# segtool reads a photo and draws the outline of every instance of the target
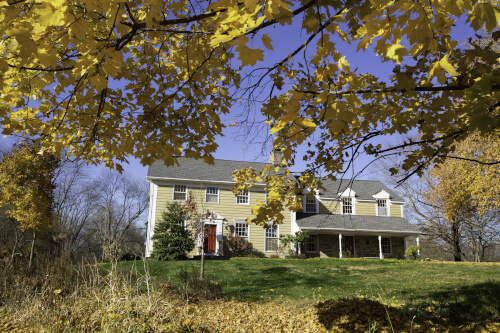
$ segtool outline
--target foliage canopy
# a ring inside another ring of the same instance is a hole
[[[289,166],[295,162],[297,147],[305,142],[311,147],[304,157],[311,172],[320,168],[332,177],[343,170],[344,162],[361,149],[377,155],[393,152],[397,148],[370,144],[370,140],[381,135],[420,131],[420,140],[405,142],[404,147],[415,147],[407,155],[403,168],[418,173],[431,161],[440,161],[454,149],[454,145],[473,132],[498,136],[500,71],[497,51],[487,45],[475,42],[470,49],[462,49],[450,33],[458,18],[466,19],[472,30],[494,31],[500,20],[498,1],[457,1],[303,0],[187,1],[137,0],[132,1],[64,0],[0,0],[0,97],[0,120],[3,133],[39,137],[44,149],[59,155],[67,146],[70,153],[94,163],[103,162],[120,170],[128,155],[136,157],[146,166],[157,158],[172,166],[179,155],[212,161],[217,145],[213,140],[224,133],[225,119],[237,97],[262,102],[261,111],[274,138],[274,147],[282,150]],[[389,83],[370,73],[361,73],[350,66],[348,58],[336,44],[340,40],[356,45],[359,51],[371,50],[383,60],[395,64]],[[259,221],[276,216],[279,204],[294,208],[298,205],[293,198],[300,189],[278,173],[270,178],[270,197],[277,199],[257,207]],[[261,65],[263,59],[273,59],[275,33],[285,33],[292,24],[301,26],[303,37],[285,58]],[[302,176],[301,185],[312,188],[319,187],[311,173]],[[246,170],[239,179],[252,180]]]
[[[59,161],[50,154],[39,155],[38,152],[40,148],[38,144],[26,144],[15,147],[11,153],[5,154],[0,161],[0,207],[7,207],[6,214],[18,222],[21,230],[31,229],[39,231],[52,225],[53,219],[53,193],[55,186],[53,182],[55,170]]]

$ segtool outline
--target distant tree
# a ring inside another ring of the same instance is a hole
[[[484,248],[493,237],[498,237],[500,230],[500,177],[497,164],[500,159],[500,139],[482,137],[477,134],[473,134],[457,146],[453,154],[447,158],[445,162],[429,171],[429,175],[426,180],[428,187],[423,197],[441,212],[443,223],[425,225],[423,230],[429,233],[440,233],[444,239],[452,245],[455,261],[460,261],[463,253],[461,246],[465,238],[472,253],[472,260],[481,261],[484,256]],[[476,162],[481,160],[482,164]]]
[[[59,161],[50,153],[39,154],[41,146],[35,143],[15,145],[11,152],[3,154],[0,163],[0,206],[5,208],[5,215],[18,223],[17,227],[23,235],[28,230],[32,234],[29,265],[31,266],[37,232],[45,231],[51,227],[53,222],[53,193],[55,186],[53,182],[55,170]],[[11,263],[16,255],[18,245],[17,238],[11,253]]]
[[[500,141],[492,137],[483,137],[475,133],[454,148],[454,152],[439,166],[435,165],[419,177],[413,176],[399,184],[399,180],[406,177],[405,173],[390,174],[389,169],[402,163],[397,154],[376,163],[376,169],[381,172],[385,182],[395,187],[395,191],[404,198],[408,205],[404,216],[418,225],[423,234],[420,238],[421,256],[445,260],[472,260],[477,261],[492,260],[500,239],[500,176],[497,171],[500,160]],[[412,141],[416,138],[408,138],[404,141]]]
[[[186,216],[181,205],[176,202],[167,204],[167,210],[162,213],[162,218],[156,225],[154,229],[154,233],[152,238],[154,241],[152,256],[154,259],[163,260],[182,260],[187,258],[187,253],[191,251],[195,245],[191,232],[185,227],[185,222]]]
[[[142,228],[139,224],[143,219],[149,203],[148,187],[144,181],[135,179],[126,174],[110,170],[104,170],[101,174],[86,185],[86,189],[88,198],[93,204],[94,210],[90,219],[90,224],[89,229],[96,239],[94,240],[102,247],[102,259],[115,260],[123,253],[132,231]]]

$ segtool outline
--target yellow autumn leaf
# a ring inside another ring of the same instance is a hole
[[[448,55],[447,54],[444,58],[439,61],[439,63],[440,67],[450,74],[450,75],[455,76],[457,75],[456,71],[453,65],[449,62],[448,57]]]
[[[313,128],[317,126],[313,120],[312,119],[302,118],[297,118],[295,121],[296,124],[300,126],[309,128]]]
[[[398,43],[392,45],[388,47],[386,55],[386,57],[392,60],[397,62],[399,65],[402,61],[404,56],[408,55],[408,52],[405,47],[398,42]]]
[[[269,50],[273,50],[273,47],[271,43],[272,41],[270,37],[268,37],[267,33],[263,35],[262,40],[263,43],[265,47]]]

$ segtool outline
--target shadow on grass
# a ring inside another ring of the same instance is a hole
[[[269,298],[275,300],[276,296],[284,294],[293,299],[302,299],[313,296],[314,291],[318,292],[318,288],[325,287],[325,285],[335,286],[335,288],[344,288],[349,282],[345,277],[350,273],[345,269],[334,272],[326,268],[320,270],[315,274],[307,274],[301,269],[295,269],[290,267],[286,264],[281,265],[277,261],[270,267],[262,267],[258,269],[241,266],[238,267],[238,273],[241,278],[237,280],[224,281],[225,289],[225,296],[236,299],[240,301],[248,301],[253,302],[268,301]]]
[[[484,283],[460,287],[451,287],[446,290],[431,292],[425,294],[411,302],[407,303],[406,309],[410,312],[429,317],[446,318],[453,325],[464,325],[481,322],[496,322],[500,321],[500,283],[493,282]]]

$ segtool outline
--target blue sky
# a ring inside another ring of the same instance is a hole
[[[220,147],[214,155],[215,159],[222,159],[261,162],[268,162],[268,153],[271,148],[269,144],[264,149],[261,142],[243,142],[237,128],[227,127],[224,131],[225,137],[216,139]],[[283,27],[279,26],[261,32],[268,34],[273,40],[274,51],[264,53],[265,61],[257,64],[257,66],[267,66],[279,61],[295,50],[307,37],[296,24],[286,27],[286,34],[283,34]],[[388,79],[394,65],[393,63],[383,62],[376,56],[370,47],[365,51],[356,52],[356,45],[350,45],[340,40],[336,40],[337,45],[342,51],[353,68],[357,67],[360,73],[371,73],[383,79]],[[465,22],[465,16],[455,26],[452,34],[456,39],[465,40],[469,37],[474,36],[473,32]],[[373,158],[363,154],[355,161],[354,165],[344,177],[349,178],[361,171],[365,166],[371,162]],[[130,164],[124,167],[126,171],[139,177],[145,179],[147,172],[147,167],[143,167],[136,160],[131,159]],[[226,124],[234,122],[234,115],[243,111],[241,105],[235,104],[227,117]],[[374,172],[373,168],[367,168],[363,174],[356,176],[360,179],[371,179],[379,177]],[[296,164],[291,171],[301,171],[305,169],[305,164],[300,156],[296,160]],[[266,136],[266,132],[262,131],[256,135],[263,139],[255,141],[262,141]],[[383,143],[396,139],[387,137],[379,141]],[[256,106],[255,117],[259,117],[258,105]],[[262,47],[256,44],[252,47]],[[256,40],[261,40],[257,36]],[[300,150],[298,155],[302,155]]]

